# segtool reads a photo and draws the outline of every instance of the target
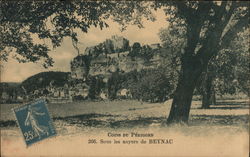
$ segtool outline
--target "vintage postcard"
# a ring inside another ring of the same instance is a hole
[[[52,1],[31,1],[0,1],[0,102],[1,156],[8,157],[16,156],[25,157],[85,157],[89,156],[96,157],[145,157],[249,157],[249,114],[250,78],[249,65],[250,61],[249,44],[249,1],[243,1],[98,1],[90,0]]]

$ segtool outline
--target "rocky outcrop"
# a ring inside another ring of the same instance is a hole
[[[159,67],[163,62],[163,57],[161,57],[160,44],[146,45],[142,46],[138,43],[134,44],[133,46],[129,46],[129,41],[122,37],[116,36],[112,36],[111,39],[107,39],[102,43],[98,44],[98,45],[86,48],[85,53],[74,58],[71,62],[71,81],[77,89],[83,82],[91,86],[91,85],[86,82],[89,77],[98,77],[105,83],[110,78],[112,74],[116,72],[121,73],[127,73],[133,71],[140,71],[143,69],[153,69]],[[86,93],[89,88],[79,88],[80,94],[81,93]],[[85,91],[80,90],[80,89],[84,89]],[[101,92],[102,94],[105,92]]]
[[[117,36],[112,36],[111,39],[107,39],[102,43],[98,44],[98,45],[86,48],[84,55],[76,56],[71,63],[71,77],[74,79],[85,79],[89,75],[93,76],[100,75],[107,76],[114,72],[118,70],[121,72],[129,72],[134,70],[139,71],[143,69],[157,68],[162,62],[161,54],[159,50],[160,48],[160,44],[155,44],[144,46],[149,48],[153,55],[150,59],[145,59],[142,53],[139,57],[134,56],[130,56],[132,49],[129,45],[129,41],[123,37]]]

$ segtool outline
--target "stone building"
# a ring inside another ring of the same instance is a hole
[[[160,49],[161,47],[162,46],[158,43],[153,43],[155,44],[150,44],[150,47],[153,49]]]
[[[129,41],[123,37],[115,35],[111,37],[111,39],[113,46],[115,52],[119,52],[128,50],[129,45]]]

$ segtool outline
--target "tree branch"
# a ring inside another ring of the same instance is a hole
[[[187,6],[185,2],[181,1],[173,1],[173,4],[177,7],[178,11],[178,14],[184,18],[185,19],[189,21],[190,21],[194,14],[194,12],[195,10]]]
[[[249,26],[249,14],[247,14],[244,16],[239,20],[238,21],[232,28],[228,30],[222,38],[221,41],[221,49],[224,48],[228,47],[230,43],[232,40],[233,39],[238,35],[236,34],[243,30],[243,28]]]
[[[230,3],[232,3],[229,10],[225,16],[224,17],[223,23],[222,24],[222,28],[225,28],[226,26],[229,22],[232,16],[234,11],[235,11],[236,6],[236,2],[234,1],[232,2]]]
[[[222,19],[223,14],[219,14],[220,17],[221,15],[221,22],[218,23],[215,27],[216,28],[212,28],[209,30],[209,34],[207,37],[204,41],[205,44],[199,50],[197,54],[197,57],[200,58],[200,59],[202,63],[207,62],[211,59],[210,58],[218,53],[218,51],[224,48],[227,48],[232,40],[233,39],[237,36],[237,33],[241,31],[243,28],[248,26],[249,22],[249,16],[248,12],[243,16],[240,17],[240,18],[234,26],[226,32],[224,36],[221,35],[223,35],[222,33],[225,28],[229,22],[233,14],[237,7],[235,5],[231,5],[231,7],[225,15],[225,19]]]

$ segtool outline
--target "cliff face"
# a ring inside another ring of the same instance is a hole
[[[118,70],[121,72],[125,72],[125,73],[136,70],[136,71],[140,71],[143,69],[153,69],[158,67],[162,65],[163,59],[160,55],[161,54],[156,54],[149,60],[145,60],[144,58],[140,57],[132,57],[128,56],[128,52],[123,52],[125,53],[124,56],[118,55],[115,58],[113,55],[112,59],[110,56],[105,57],[103,54],[103,56],[99,56],[91,61],[89,75],[93,76],[98,75],[109,75],[113,72],[117,71]]]
[[[152,47],[148,46],[147,47],[148,52],[152,53],[152,56],[147,60],[142,52],[137,52],[142,54],[135,56],[131,56],[132,49],[129,45],[129,41],[122,37],[117,36],[113,36],[112,38],[104,41],[104,42],[92,47],[86,48],[84,55],[78,56],[71,61],[71,74],[72,78],[81,79],[85,78],[89,75],[94,76],[98,75],[109,76],[113,72],[117,71],[124,72],[129,72],[134,70],[139,71],[143,69],[151,69],[156,68],[162,64],[162,59],[160,49],[160,44],[153,44]],[[87,55],[89,57],[86,59]],[[135,50],[138,51],[140,50]]]

